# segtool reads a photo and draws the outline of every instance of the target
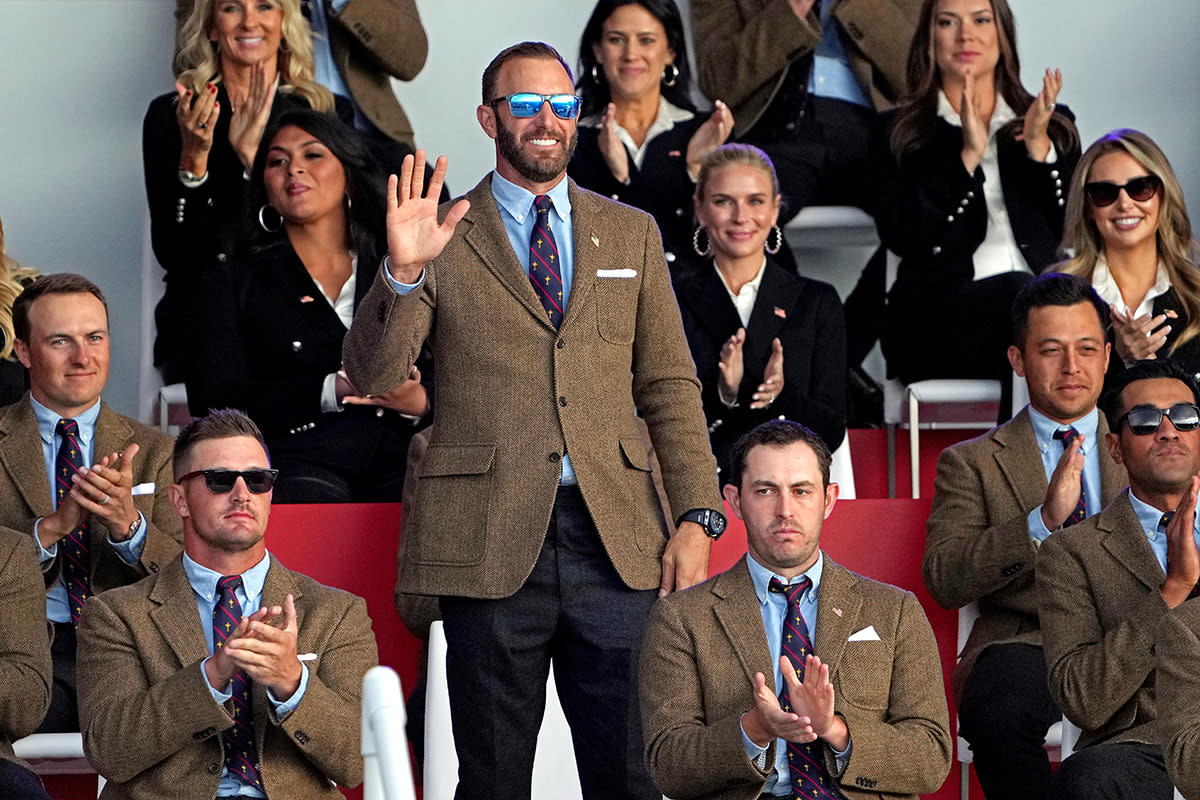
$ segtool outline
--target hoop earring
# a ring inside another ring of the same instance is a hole
[[[781,228],[776,224],[769,233],[764,242],[764,249],[766,253],[773,255],[778,253],[783,244],[784,238]],[[771,232],[775,234],[776,240],[774,247],[769,246]]]
[[[598,85],[601,85],[603,82],[600,71],[598,69],[599,64],[594,64],[591,68],[591,77],[593,82]]]
[[[278,215],[278,212],[275,212],[279,218],[278,224],[273,228],[268,226],[264,218],[264,214],[268,209],[275,210],[267,204],[264,204],[260,209],[258,213],[258,221],[261,228],[268,233],[276,233],[282,228],[283,222],[282,217]]]
[[[680,72],[679,68],[674,63],[670,63],[664,68],[662,80],[662,85],[669,88],[675,86],[678,80]]]
[[[708,236],[705,246],[702,250],[700,244],[700,239],[701,233],[708,234],[704,226],[698,226],[695,231],[692,238],[693,249],[696,254],[702,257],[707,257],[712,255],[712,245],[711,236]]]
[[[350,211],[352,208],[352,199],[348,192],[345,196],[345,199],[347,211]]]

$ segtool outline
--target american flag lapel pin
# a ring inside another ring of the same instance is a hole
[[[843,610],[839,607],[833,605],[833,612],[839,617],[843,617]]]
[[[599,247],[600,243],[598,236],[593,232],[590,237],[591,241],[595,247]]]
[[[305,304],[309,303],[314,302],[314,298],[309,295],[305,295],[300,298],[300,303]]]
[[[783,319],[787,319],[787,314],[785,310],[777,306],[773,306],[773,311],[774,315]]]

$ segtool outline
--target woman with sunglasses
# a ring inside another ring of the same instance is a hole
[[[873,210],[884,247],[900,257],[896,278],[888,293],[882,343],[890,374],[907,383],[928,378],[998,378],[1010,374],[1005,355],[1010,339],[1010,310],[1013,296],[1030,277],[1055,261],[1061,236],[1065,190],[1078,157],[1078,135],[1069,112],[1055,103],[1063,82],[1058,70],[1046,70],[1041,90],[1035,97],[1021,83],[1013,17],[1006,0],[925,0],[908,57],[909,100],[885,118],[874,161],[878,187]]]
[[[834,287],[784,270],[774,258],[783,240],[777,223],[780,211],[780,185],[770,157],[753,145],[730,143],[714,149],[701,164],[694,201],[699,226],[693,239],[700,258],[688,257],[675,285],[685,332],[701,385],[710,443],[723,474],[728,475],[731,450],[740,436],[761,422],[781,416],[800,422],[821,436],[831,451],[837,450],[845,435],[846,342],[843,308]]]
[[[599,0],[581,35],[578,90],[583,101],[578,144],[569,166],[569,175],[581,186],[646,211],[657,221],[673,273],[675,256],[689,249],[692,230],[691,200],[695,176],[704,157],[727,138],[734,124],[730,111],[719,99],[712,114],[700,114],[691,100],[691,83],[686,42],[679,10],[674,0]]]
[[[341,371],[342,341],[386,249],[384,179],[375,172],[367,146],[358,134],[331,115],[299,109],[282,114],[267,131],[253,167],[250,193],[264,225],[249,255],[213,270],[205,283],[202,308],[206,331],[195,377],[187,383],[193,414],[226,407],[244,409],[261,428],[280,476],[274,492],[276,502],[392,502],[401,496],[407,449],[415,424],[429,409],[428,394],[417,369],[406,382],[384,395],[360,396]]]
[[[1091,281],[1098,294],[1112,309],[1114,356],[1110,360],[1109,375],[1138,360],[1167,354],[1200,379],[1200,271],[1192,257],[1192,234],[1182,190],[1166,156],[1150,137],[1136,130],[1120,129],[1107,133],[1091,145],[1083,155],[1069,189],[1063,246],[1075,255],[1062,269]]]

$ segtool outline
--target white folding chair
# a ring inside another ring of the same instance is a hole
[[[841,444],[833,453],[830,468],[830,481],[839,485],[839,499],[856,499],[856,491],[853,466],[851,455],[849,431]]]
[[[173,418],[185,422],[189,419],[186,385],[181,382],[163,386],[158,390],[159,428],[164,432],[177,434],[180,426],[172,423]]]
[[[443,624],[440,620],[431,624],[428,647],[427,690],[425,732],[424,800],[452,800],[458,780],[458,761],[453,739],[445,668],[446,644]],[[531,800],[583,800],[570,731],[561,707],[551,670],[546,686],[546,708],[536,747],[532,783]]]
[[[405,731],[406,713],[398,676],[390,667],[378,666],[370,669],[364,677],[362,701],[361,751],[364,761],[363,800],[415,800],[416,794]]]
[[[14,753],[17,757],[29,763],[35,773],[41,775],[72,774],[95,774],[96,771],[87,760],[83,750],[81,733],[43,733],[31,735],[13,742]],[[97,797],[105,784],[104,777],[97,774]]]

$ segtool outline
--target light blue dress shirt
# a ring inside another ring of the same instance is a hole
[[[212,625],[213,612],[218,598],[217,584],[222,575],[197,563],[184,552],[183,567],[193,590],[208,650],[211,654],[214,649]],[[251,615],[260,608],[262,590],[270,565],[270,557],[267,553],[257,564],[241,574],[242,586],[234,591],[241,606],[243,617]],[[236,775],[223,770],[217,796],[223,797],[232,795],[259,798],[265,798],[266,794],[256,787],[245,783]],[[279,702],[268,688],[267,694],[276,719],[281,720],[294,710],[303,697],[308,681],[308,668],[302,663],[302,671],[299,688],[286,702]],[[231,699],[232,694],[212,688],[202,670],[207,659],[201,665],[202,676],[215,701],[223,705]]]
[[[869,108],[873,107],[869,97],[858,81],[851,69],[840,39],[839,26],[832,14],[834,2],[828,0],[822,4],[820,20],[822,27],[822,37],[814,51],[814,59],[808,82],[808,92],[815,96],[837,99]]]
[[[534,194],[502,177],[498,172],[492,172],[491,189],[500,211],[500,217],[519,264],[528,276],[531,256],[529,246],[531,235],[536,223],[536,212],[533,207]],[[550,229],[558,249],[563,291],[562,306],[565,313],[568,304],[574,272],[574,240],[568,184],[565,176],[547,192],[553,203],[553,212],[550,216]],[[424,271],[415,284],[404,284],[395,280],[385,268],[383,272],[393,289],[401,295],[406,295],[421,285],[424,279]],[[572,485],[576,483],[575,474],[568,454],[564,454],[561,464],[560,485]]]
[[[1051,477],[1064,451],[1063,442],[1053,438],[1054,432],[1072,427],[1085,438],[1081,448],[1084,459],[1082,482],[1087,516],[1093,515],[1101,510],[1100,449],[1103,445],[1098,440],[1098,429],[1099,411],[1095,407],[1085,416],[1069,425],[1065,425],[1052,420],[1030,406],[1028,410],[1047,480]],[[1031,537],[1040,543],[1051,534],[1043,522],[1041,514],[1043,505],[1039,504],[1028,514],[1028,528]]]
[[[52,503],[57,510],[57,500],[55,467],[62,437],[56,433],[57,424],[63,417],[41,404],[31,396],[30,399],[43,445],[43,453]],[[100,409],[100,401],[96,400],[95,405],[73,418],[79,429],[78,439],[80,444],[82,464],[93,465],[93,446],[96,422]],[[46,591],[47,617],[50,621],[63,623],[72,621],[70,603],[62,571],[60,571],[57,581]],[[107,542],[125,563],[133,565],[140,559],[146,536],[146,522],[140,512],[138,526],[131,538],[121,542],[116,542],[109,538]],[[48,549],[42,547],[36,536],[40,520],[34,524],[34,538],[38,543],[40,564],[57,556],[57,542]]]
[[[819,552],[815,565],[801,575],[789,580],[776,575],[756,561],[752,555],[747,554],[747,563],[759,605],[774,671],[774,684],[777,690],[784,685],[780,666],[782,627],[787,608],[787,600],[782,594],[769,592],[769,585],[772,577],[787,585],[799,583],[807,576],[813,584],[801,595],[800,609],[808,628],[813,647],[817,649],[817,635],[816,626],[819,591],[823,568],[823,559]],[[786,795],[791,781],[787,758],[786,742],[779,740],[776,747],[775,768],[762,790],[767,794],[776,794],[779,786]],[[743,745],[748,757],[762,767],[766,748],[760,747],[748,737],[743,728],[742,733]],[[851,744],[844,752],[834,752],[841,764],[850,752]]]
[[[1165,530],[1165,526],[1160,525],[1163,511],[1147,504],[1130,492],[1129,496],[1132,507],[1141,524],[1145,534],[1157,559],[1165,574],[1167,570],[1167,542]],[[1200,514],[1197,514],[1194,523],[1194,537],[1200,547],[1200,528],[1195,527],[1200,523]]]
[[[329,33],[330,23],[326,15],[325,0],[314,0],[310,3],[311,13],[309,22],[312,30],[312,38],[315,74],[315,80],[335,94],[352,99],[351,94],[338,69],[332,55]],[[372,131],[373,127],[355,103],[354,105],[354,126],[361,131]],[[334,14],[339,13],[350,0],[332,0],[331,4]]]

